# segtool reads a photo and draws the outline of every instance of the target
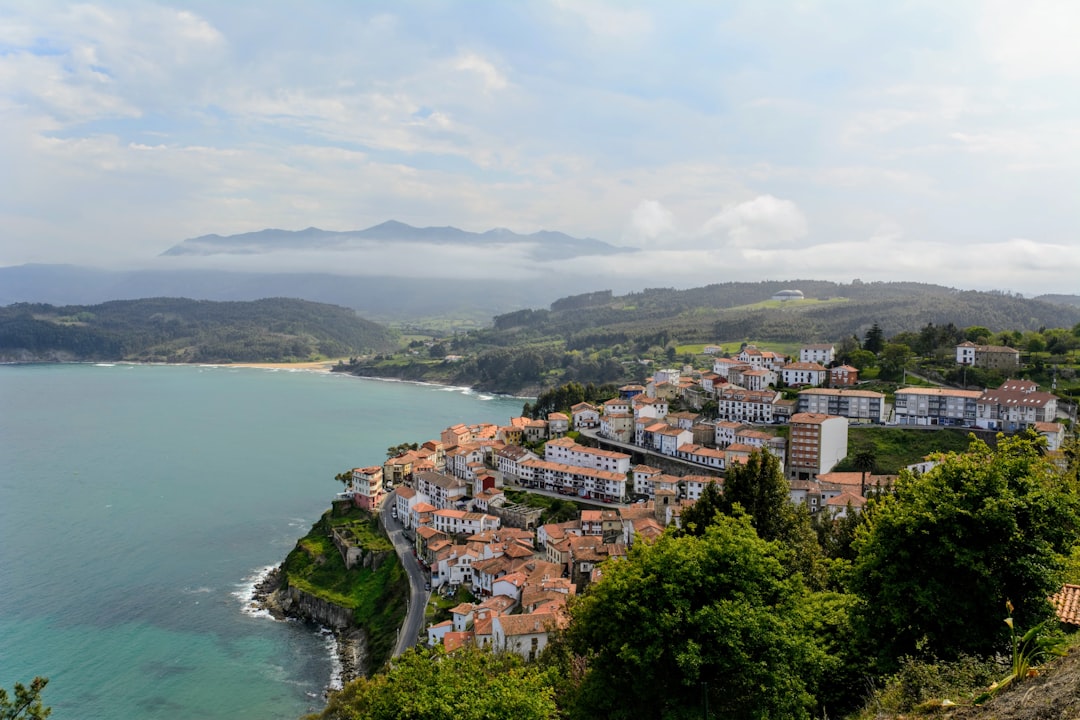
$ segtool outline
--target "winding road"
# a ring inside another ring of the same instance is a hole
[[[431,593],[424,589],[427,577],[413,554],[413,546],[405,536],[402,526],[392,515],[391,511],[394,504],[394,496],[392,492],[383,503],[380,512],[383,525],[409,578],[410,594],[406,617],[399,632],[397,644],[393,652],[393,657],[398,657],[408,649],[416,645],[424,622],[426,606]]]

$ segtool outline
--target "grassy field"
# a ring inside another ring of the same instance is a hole
[[[288,584],[312,595],[353,611],[354,623],[366,629],[372,669],[378,669],[388,657],[396,640],[397,630],[404,618],[409,587],[405,572],[389,542],[372,522],[368,513],[354,508],[342,516],[331,518],[329,510],[297,544],[281,566]],[[327,533],[331,524],[349,527],[358,537],[363,547],[388,554],[376,570],[359,567],[346,569],[343,559]]]
[[[970,442],[970,429],[918,429],[887,427],[850,427],[848,439],[848,458],[837,465],[836,470],[847,471],[856,470],[851,461],[859,452],[870,451],[876,456],[876,473],[895,474],[908,465],[922,461],[926,455],[936,452],[949,452],[966,450]]]
[[[840,304],[850,302],[848,298],[838,297],[825,300],[810,298],[797,301],[792,301],[768,300],[746,305],[725,308],[726,311],[767,309],[781,309],[796,312],[809,306],[832,305]]]
[[[705,347],[711,345],[721,347],[724,353],[734,355],[738,353],[743,342],[754,345],[761,349],[779,353],[790,356],[797,356],[802,345],[800,343],[786,342],[756,341],[751,339],[735,340],[721,341],[709,343],[680,345],[676,347],[676,352],[682,354],[687,353],[702,355]]]

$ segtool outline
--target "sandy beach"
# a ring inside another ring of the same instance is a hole
[[[319,371],[329,372],[333,366],[342,361],[347,361],[347,358],[342,358],[323,361],[305,362],[257,363],[247,363],[239,362],[219,365],[209,364],[214,367],[281,369],[285,369]]]

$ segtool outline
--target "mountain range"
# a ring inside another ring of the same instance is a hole
[[[245,255],[269,253],[286,250],[319,251],[354,250],[387,243],[403,244],[453,245],[474,247],[495,246],[525,246],[534,259],[559,260],[579,257],[636,252],[636,248],[621,247],[591,238],[577,238],[560,232],[541,231],[525,235],[503,228],[497,228],[481,233],[470,232],[453,227],[416,227],[392,220],[362,230],[348,231],[330,231],[312,227],[297,231],[274,229],[225,236],[213,234],[187,239],[164,251],[163,256],[237,254]]]

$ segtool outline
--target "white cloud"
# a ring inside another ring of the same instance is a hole
[[[1075,77],[1080,74],[1080,46],[1077,42],[1076,32],[1080,24],[1080,5],[1070,0],[1027,0],[1022,3],[1000,0],[980,6],[982,10],[977,26],[987,55],[1005,77],[1012,80],[1039,79],[1058,77]]]
[[[807,222],[805,216],[793,202],[777,198],[771,195],[761,195],[753,199],[725,208],[708,220],[701,228],[701,235],[707,238],[719,236],[726,237],[728,245],[740,248],[761,248],[788,247],[807,235]]]
[[[482,78],[485,90],[489,92],[492,91],[506,89],[507,81],[504,75],[490,62],[479,55],[470,52],[462,55],[455,65],[456,69],[476,73]]]
[[[654,247],[677,241],[677,232],[672,212],[655,200],[648,200],[640,203],[634,210],[630,219],[630,225],[623,237],[630,244],[643,247]]]

